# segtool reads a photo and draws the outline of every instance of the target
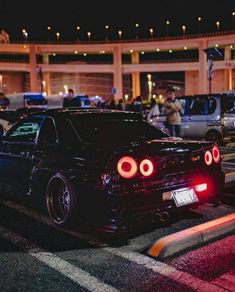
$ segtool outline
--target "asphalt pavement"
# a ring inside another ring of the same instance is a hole
[[[206,205],[196,210],[183,212],[173,217],[167,226],[158,226],[154,225],[138,228],[125,238],[118,241],[108,241],[92,232],[88,233],[78,230],[63,230],[53,227],[45,213],[31,206],[5,198],[0,201],[0,258],[1,262],[0,277],[0,291],[126,291],[192,291],[196,289],[203,291],[220,291],[218,285],[211,282],[211,278],[205,279],[189,271],[183,271],[173,264],[148,257],[146,252],[154,240],[192,226],[235,212],[235,208],[225,204],[215,208],[210,205]],[[228,273],[227,269],[220,272]]]

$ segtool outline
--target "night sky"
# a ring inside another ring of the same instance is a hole
[[[88,31],[92,31],[92,39],[104,40],[106,35],[104,26],[108,23],[109,27],[109,39],[118,39],[118,30],[123,30],[123,38],[135,38],[136,32],[135,23],[139,23],[138,38],[149,38],[149,28],[153,28],[157,36],[166,36],[166,20],[170,20],[169,31],[169,35],[178,35],[182,34],[182,25],[186,25],[187,29],[187,33],[197,33],[199,29],[197,17],[202,16],[201,28],[201,32],[216,31],[215,21],[220,20],[220,30],[229,30],[235,27],[235,16],[232,18],[232,12],[235,11],[235,0],[161,0],[147,0],[136,2],[137,1],[109,0],[92,1],[84,0],[66,0],[62,1],[46,0],[32,1],[34,0],[0,0],[0,28],[6,30],[10,35],[11,40],[23,40],[22,29],[25,28],[29,35],[29,40],[48,40],[47,26],[52,26],[50,39],[55,39],[55,34],[57,31],[61,33],[61,40],[68,41],[72,41],[77,39],[77,33],[76,28],[79,24],[81,28],[79,35],[80,40],[86,40]]]

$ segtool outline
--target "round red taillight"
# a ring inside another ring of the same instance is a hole
[[[123,157],[118,161],[117,168],[119,174],[124,178],[128,179],[132,178],[136,175],[138,168],[136,161],[131,157],[127,156],[126,156],[124,157]]]
[[[219,163],[220,161],[220,151],[218,146],[216,145],[215,145],[212,150],[213,158],[215,162],[215,163]]]
[[[148,159],[145,159],[141,161],[140,166],[140,171],[142,175],[147,177],[148,176],[152,175],[154,171],[154,167],[152,161]]]
[[[205,162],[208,166],[212,164],[213,160],[213,159],[212,155],[210,151],[206,151],[205,156],[204,155]]]

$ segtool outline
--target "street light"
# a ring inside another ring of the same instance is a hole
[[[138,35],[139,25],[137,22],[135,25],[135,35],[136,39],[138,39]]]
[[[90,42],[91,36],[91,32],[87,32],[88,39]]]
[[[80,26],[78,26],[76,27],[77,33],[77,42],[79,39]]]
[[[153,28],[150,28],[149,31],[150,33],[150,37],[153,38],[153,34],[154,32]]]
[[[48,26],[47,29],[47,33],[48,41],[50,41],[50,38],[51,26]]]
[[[106,39],[105,37],[106,41],[108,41],[109,35],[109,25],[107,25],[105,26],[106,34]]]
[[[170,35],[169,34],[169,28],[170,22],[168,19],[166,22],[166,36]]]
[[[221,22],[217,21],[216,22],[217,31],[219,32],[220,28],[220,23]]]
[[[122,37],[122,31],[120,30],[118,31],[119,39],[123,38]]]
[[[22,29],[23,38],[26,42],[28,39],[28,34],[26,30],[24,29]]]
[[[198,32],[200,35],[201,31],[201,21],[202,19],[199,15],[198,20]]]
[[[185,37],[186,30],[186,26],[184,25],[183,24],[182,29],[183,34]]]
[[[235,11],[233,11],[232,14],[232,29],[234,29],[235,27]]]
[[[58,32],[57,31],[56,36],[56,37],[59,42],[60,37],[60,33]]]

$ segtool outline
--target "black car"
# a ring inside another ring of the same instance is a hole
[[[66,227],[76,222],[92,225],[103,231],[119,233],[125,231],[138,222],[166,220],[169,214],[184,209],[195,208],[206,202],[217,203],[224,185],[224,174],[221,169],[219,149],[217,145],[209,142],[183,141],[174,140],[163,132],[145,122],[140,114],[128,112],[94,109],[56,109],[32,114],[23,118],[4,134],[0,142],[0,185],[7,190],[34,200],[40,204],[46,203],[47,209],[51,219],[58,226]]]

